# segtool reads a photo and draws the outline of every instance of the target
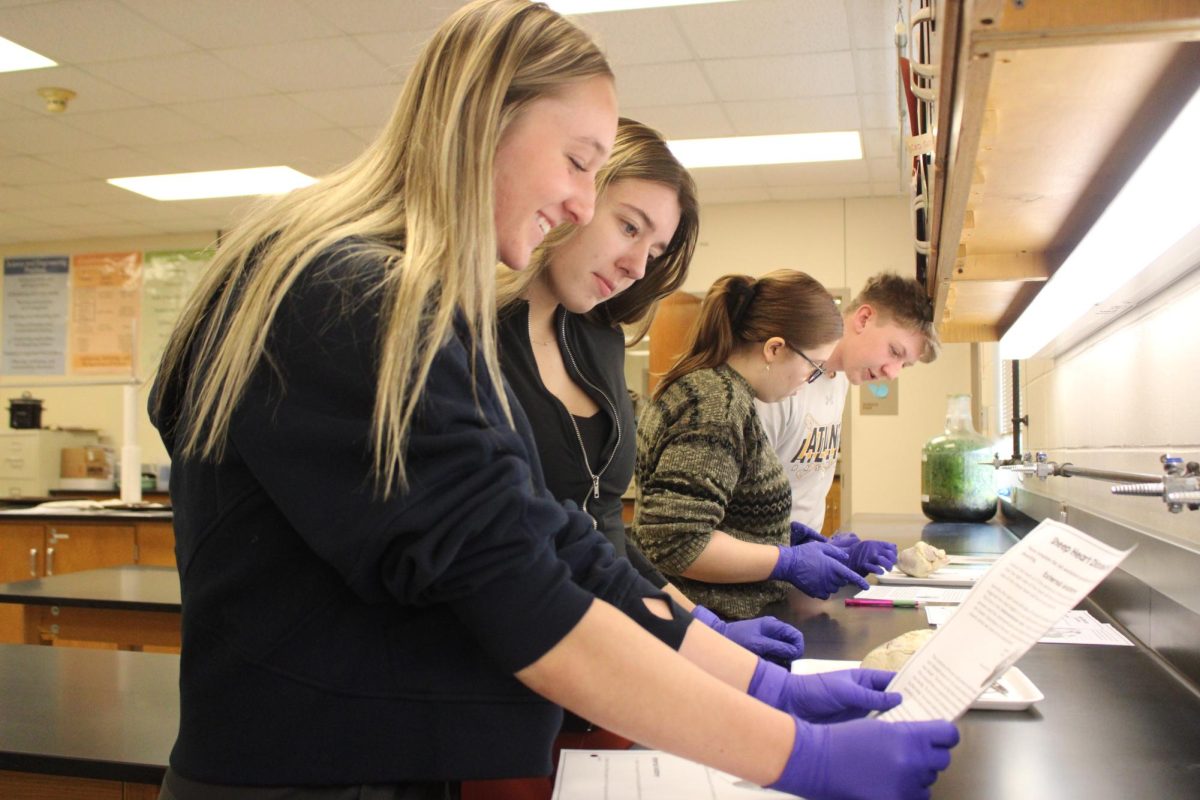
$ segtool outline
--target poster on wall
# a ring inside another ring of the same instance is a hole
[[[139,378],[148,379],[154,374],[163,350],[179,315],[214,254],[212,249],[198,250],[179,250],[148,252],[144,255],[139,353]]]
[[[860,414],[867,415],[899,415],[898,378],[891,381],[875,381],[862,384],[859,394],[860,404]]]
[[[38,256],[5,258],[3,285],[3,356],[0,373],[7,375],[62,375],[65,371],[66,358],[69,257],[65,256]]]
[[[139,252],[76,255],[72,257],[70,274],[69,363],[71,373],[78,375],[131,375],[134,367],[135,333],[138,327],[140,300],[142,258]]]

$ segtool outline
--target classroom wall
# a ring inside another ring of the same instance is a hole
[[[0,376],[0,398],[6,411],[9,400],[27,391],[44,400],[42,423],[45,427],[81,427],[99,429],[102,442],[112,445],[118,457],[123,439],[122,423],[123,389],[120,385],[59,388],[45,384],[62,384],[93,379],[89,377],[38,376],[25,379],[13,376]],[[215,241],[217,234],[212,231],[192,234],[75,240],[0,246],[0,258],[37,255],[70,255],[88,253],[204,248]],[[150,376],[139,376],[145,381],[138,389],[138,443],[142,451],[142,464],[167,464],[169,459],[156,431],[150,423],[146,407]],[[3,283],[0,281],[0,304],[3,299]],[[95,376],[95,380],[109,380],[103,376]],[[0,425],[7,426],[7,415]]]
[[[703,292],[715,278],[734,271],[757,275],[779,268],[804,269],[831,289],[846,288],[852,296],[872,274],[886,269],[910,276],[914,268],[908,205],[903,197],[888,197],[706,206],[702,212],[701,238],[685,290]],[[848,401],[843,446],[843,520],[856,513],[885,514],[920,514],[920,450],[926,439],[943,432],[947,394],[971,391],[969,344],[947,345],[937,362],[908,369],[898,378],[899,412],[897,416],[872,416],[859,414],[859,387],[852,387]]]
[[[847,289],[851,295],[875,272],[886,269],[910,275],[913,268],[907,202],[901,197],[716,205],[703,208],[701,238],[685,290],[703,293],[715,278],[734,270],[756,275],[784,267],[806,270],[831,289]],[[843,460],[843,513],[920,513],[919,456],[923,441],[942,431],[946,394],[970,390],[969,345],[949,345],[936,363],[906,370],[899,380],[899,414],[895,416],[865,416],[858,413],[859,389],[852,388],[848,404]],[[121,388],[113,387],[29,389],[45,401],[43,425],[97,427],[103,436],[119,448],[121,441]],[[75,241],[0,247],[0,257],[7,256],[204,247],[214,240],[215,232],[183,236]],[[138,437],[144,463],[165,463],[168,458],[145,411],[147,385],[138,394]],[[24,387],[10,378],[0,378],[0,400],[19,396]]]
[[[1091,468],[1161,475],[1160,456],[1167,451],[1188,461],[1200,461],[1200,417],[1195,402],[1200,393],[1200,370],[1195,369],[1200,349],[1194,333],[1200,314],[1200,269],[1072,349],[1054,358],[1023,361],[1022,408],[1030,420],[1022,450],[1047,452],[1049,460]],[[1195,547],[1200,546],[1200,512],[1186,510],[1172,515],[1160,498],[1112,495],[1109,482],[1080,478],[1049,478],[1044,482],[1028,478],[1021,484],[1025,490],[1078,507],[1160,537]]]

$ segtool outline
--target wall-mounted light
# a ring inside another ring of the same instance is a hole
[[[1200,177],[1200,90],[1188,102],[1081,241],[999,342],[1000,358],[1020,359],[1053,354],[1051,346],[1063,333],[1089,315],[1104,317],[1109,305],[1119,313],[1122,303],[1107,303],[1117,292],[1146,295],[1146,287],[1137,285],[1136,279],[1153,266],[1155,273],[1172,276],[1196,266],[1200,253],[1200,203],[1196,200]]]

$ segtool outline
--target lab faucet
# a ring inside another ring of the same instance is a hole
[[[1040,451],[1033,454],[1026,452],[1020,460],[1011,459],[1001,460],[996,453],[992,462],[984,462],[999,470],[1011,471],[1021,476],[1032,475],[1043,481],[1050,477],[1081,477],[1112,482],[1111,493],[1119,495],[1157,496],[1162,498],[1171,513],[1180,513],[1185,505],[1191,510],[1200,510],[1200,463],[1190,461],[1185,465],[1182,458],[1165,453],[1160,459],[1164,472],[1161,477],[1152,474],[1134,473],[1086,468],[1067,463],[1049,461],[1045,452]]]

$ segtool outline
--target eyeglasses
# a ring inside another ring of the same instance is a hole
[[[812,371],[804,382],[809,385],[819,379],[825,372],[825,366],[815,362],[797,348],[793,347],[789,344],[788,347],[803,358],[812,368]]]

